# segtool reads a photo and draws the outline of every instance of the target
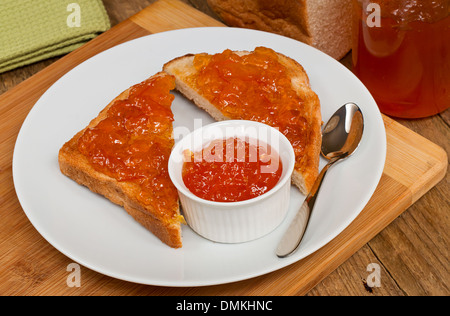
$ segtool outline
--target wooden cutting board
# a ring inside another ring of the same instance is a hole
[[[64,74],[83,61],[98,53],[125,41],[158,32],[188,27],[223,26],[221,23],[185,4],[176,0],[159,0],[134,16],[94,39],[79,49],[64,57],[9,91],[0,96],[0,206],[2,217],[0,224],[0,295],[139,295],[143,294],[164,295],[300,295],[306,293],[358,250],[445,176],[447,165],[447,155],[443,149],[387,117],[383,116],[387,134],[387,159],[382,178],[373,196],[365,208],[352,224],[331,242],[307,258],[275,272],[248,280],[223,285],[194,288],[169,288],[140,285],[122,281],[107,277],[82,267],[82,286],[78,288],[67,287],[66,281],[68,274],[66,268],[71,261],[46,242],[29,222],[21,208],[14,190],[11,167],[14,144],[21,125],[29,111],[44,92]]]

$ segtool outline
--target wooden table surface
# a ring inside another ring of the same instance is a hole
[[[445,178],[344,263],[312,289],[308,295],[424,295],[450,295],[449,247],[450,201],[449,170]],[[450,109],[440,114],[429,118],[413,120],[396,120],[402,124],[440,146],[450,153]],[[113,26],[125,20],[154,2],[154,0],[103,0]],[[1,74],[0,75],[0,95],[59,59],[53,58]],[[381,269],[380,287],[367,287],[366,281],[372,272],[370,264],[378,264]],[[203,12],[217,18],[207,5],[205,0],[181,0]],[[27,266],[27,271],[9,271],[10,275],[0,275],[0,281],[14,279],[14,273],[21,276],[34,274],[33,266]],[[21,223],[10,223],[19,227],[27,225],[26,229],[32,229],[24,214]],[[0,167],[0,174],[4,172],[11,174],[11,164]],[[113,287],[119,283],[105,276],[105,283]],[[349,54],[341,62],[348,66],[351,59]],[[50,254],[42,254],[65,257],[55,250]],[[1,212],[8,211],[7,206],[2,205]],[[12,155],[11,153],[0,151],[1,155]],[[91,289],[91,294],[95,294],[95,289]],[[0,195],[0,205],[2,200]]]

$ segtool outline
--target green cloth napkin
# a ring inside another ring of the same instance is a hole
[[[110,22],[101,0],[0,0],[0,73],[52,57],[71,52],[99,34],[110,28]]]

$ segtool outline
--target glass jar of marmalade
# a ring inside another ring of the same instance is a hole
[[[353,0],[353,71],[366,86],[374,97],[380,109],[384,114],[401,118],[419,118],[434,115],[448,109],[450,104],[450,0]]]

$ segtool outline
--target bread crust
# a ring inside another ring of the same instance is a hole
[[[292,177],[292,181],[299,189],[303,194],[307,194],[311,189],[318,175],[321,141],[322,137],[321,132],[321,124],[322,124],[319,98],[310,87],[309,79],[303,67],[296,61],[282,54],[277,53],[280,62],[286,67],[291,78],[292,85],[296,92],[304,101],[305,117],[308,122],[307,146],[303,155],[299,166],[295,168]],[[187,78],[196,72],[193,62],[195,55],[189,54],[174,59],[166,63],[163,68],[164,71],[174,76],[176,81],[176,89],[200,108],[204,110],[212,116],[215,120],[220,121],[234,118],[227,117],[213,104],[205,98],[189,84]],[[234,52],[240,55],[248,54],[251,52],[245,51]]]
[[[78,183],[87,187],[92,191],[101,195],[107,198],[112,202],[121,206],[138,222],[149,230],[163,242],[171,247],[176,248],[182,247],[181,225],[179,221],[168,222],[159,217],[157,212],[152,205],[144,205],[138,201],[137,196],[140,190],[139,185],[129,182],[123,181],[119,181],[109,176],[94,169],[86,157],[78,150],[78,139],[82,136],[86,129],[94,127],[101,121],[106,118],[108,109],[118,100],[127,99],[131,88],[129,88],[114,99],[101,111],[99,115],[90,122],[88,126],[79,132],[70,140],[63,145],[59,152],[58,158],[60,169],[62,173]],[[154,76],[164,76],[164,73],[159,73]],[[178,208],[177,213],[180,215]]]
[[[229,26],[256,29],[283,35],[300,41],[315,47],[336,59],[341,59],[351,50],[352,0],[270,0],[208,0],[208,4],[217,15]]]

